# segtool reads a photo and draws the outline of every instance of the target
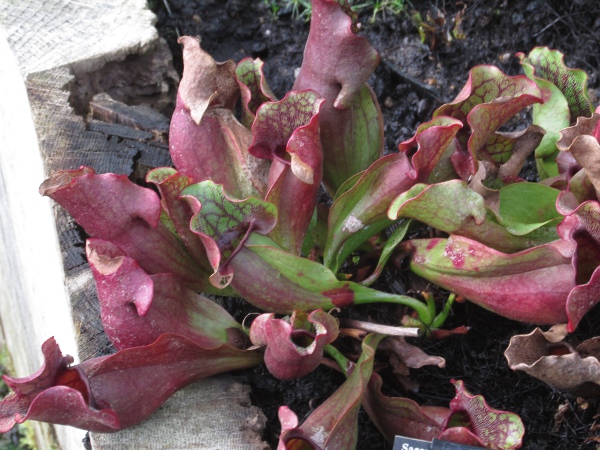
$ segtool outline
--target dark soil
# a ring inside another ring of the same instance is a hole
[[[382,55],[382,63],[370,81],[380,101],[384,115],[387,151],[394,151],[400,141],[410,138],[419,124],[429,118],[433,110],[456,95],[466,81],[469,69],[478,64],[495,64],[511,76],[521,72],[515,52],[527,52],[536,46],[547,46],[563,51],[567,65],[583,69],[588,73],[591,97],[595,104],[600,93],[600,5],[597,0],[549,1],[467,0],[456,2],[440,0],[434,2],[412,1],[423,17],[438,10],[450,28],[457,13],[463,14],[462,29],[466,37],[447,42],[445,26],[440,26],[421,43],[416,26],[408,13],[396,16],[384,11],[371,22],[372,10],[361,11],[362,32]],[[483,394],[491,406],[520,414],[526,428],[525,449],[555,449],[596,448],[600,435],[596,422],[600,404],[592,400],[584,401],[559,392],[524,374],[510,371],[503,355],[511,335],[530,332],[535,327],[507,320],[468,303],[455,306],[446,328],[463,325],[471,327],[469,334],[439,342],[421,341],[415,343],[431,354],[442,356],[448,361],[445,368],[430,367],[411,371],[411,379],[419,390],[405,390],[397,382],[389,394],[412,397],[421,404],[447,406],[454,393],[450,379],[462,379],[472,393]],[[292,87],[295,69],[300,65],[309,24],[292,19],[290,11],[281,10],[275,17],[261,0],[154,0],[154,9],[159,18],[157,27],[173,51],[176,68],[181,72],[181,50],[176,42],[178,35],[199,35],[202,39],[202,47],[220,61],[250,56],[265,61],[265,72],[269,85],[280,99]],[[276,381],[263,367],[243,374],[253,385],[253,401],[263,409],[269,420],[265,437],[275,448],[279,430],[277,407],[288,404],[302,419],[329,396],[344,378],[325,366],[304,379],[288,382]],[[396,323],[404,312],[386,305],[351,310],[353,316],[382,323]],[[364,416],[361,421],[358,449],[373,450],[391,448]],[[403,291],[413,288],[420,281],[400,270],[388,276],[380,289]],[[597,335],[600,328],[600,310],[590,312],[571,339],[579,341]],[[383,375],[389,381],[393,376],[384,370]]]

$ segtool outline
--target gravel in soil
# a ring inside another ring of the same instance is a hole
[[[567,65],[587,70],[591,98],[596,104],[600,90],[600,4],[595,0],[537,0],[531,1],[483,0],[413,2],[404,14],[379,13],[372,22],[372,10],[361,11],[362,32],[382,55],[382,63],[370,81],[383,108],[387,151],[394,151],[400,141],[410,138],[419,124],[429,118],[433,110],[456,95],[467,79],[469,69],[479,64],[494,64],[512,76],[521,72],[515,52],[527,52],[536,46],[547,46],[563,51]],[[523,449],[595,448],[600,437],[596,423],[599,404],[592,400],[584,401],[559,392],[524,374],[510,371],[503,355],[511,335],[530,332],[535,327],[504,319],[467,302],[455,306],[446,327],[466,325],[472,328],[468,334],[437,342],[423,340],[414,342],[431,354],[442,356],[447,360],[446,368],[428,367],[410,372],[419,390],[390,389],[389,394],[411,397],[422,404],[446,406],[455,393],[449,379],[462,379],[471,392],[484,395],[490,406],[519,413],[525,424],[526,434]],[[179,35],[201,36],[203,48],[219,61],[259,56],[265,63],[265,75],[274,93],[281,99],[293,84],[295,69],[300,66],[309,25],[291,18],[291,10],[280,10],[275,16],[260,0],[154,0],[153,10],[158,14],[157,28],[172,49],[176,69],[182,71],[181,50],[176,41]],[[285,382],[273,378],[263,366],[244,373],[253,387],[253,401],[264,409],[269,421],[264,438],[275,448],[279,431],[277,408],[284,403],[292,408],[301,420],[328,397],[342,381],[341,375],[323,366],[305,379]],[[404,312],[386,305],[350,310],[352,317],[383,323],[393,322]],[[361,414],[358,449],[391,449],[365,416]],[[597,334],[600,327],[600,310],[590,312],[571,339],[579,342]],[[411,14],[413,8],[426,18],[428,13],[444,19],[422,41]],[[403,272],[389,274],[380,289],[407,290],[420,281]],[[458,18],[465,39],[446,39]]]

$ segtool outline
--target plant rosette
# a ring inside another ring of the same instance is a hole
[[[66,209],[87,234],[86,253],[96,284],[105,331],[118,352],[73,366],[52,338],[43,344],[44,366],[34,375],[20,379],[5,378],[12,391],[0,404],[0,432],[30,418],[102,432],[117,431],[143,421],[177,390],[202,378],[263,363],[276,377],[287,380],[307,375],[323,363],[344,373],[347,381],[301,423],[286,405],[278,411],[282,425],[279,449],[352,449],[356,446],[358,411],[362,406],[387,439],[399,434],[425,439],[438,438],[464,444],[510,449],[521,447],[524,427],[517,415],[491,408],[481,396],[470,395],[461,381],[454,381],[456,396],[447,407],[420,406],[407,398],[386,396],[382,391],[384,363],[375,365],[377,346],[387,336],[406,332],[400,323],[384,327],[357,321],[338,322],[330,310],[378,302],[397,305],[399,315],[423,336],[460,336],[468,327],[440,331],[457,295],[507,317],[541,325],[567,321],[570,332],[600,299],[599,113],[590,104],[583,72],[566,68],[559,53],[543,48],[521,57],[525,75],[510,76],[489,65],[475,67],[455,100],[438,108],[395,153],[383,156],[383,121],[377,99],[367,83],[380,58],[365,38],[358,35],[359,23],[347,0],[313,0],[311,25],[303,62],[292,90],[279,101],[268,87],[261,60],[218,63],[191,37],[182,37],[184,70],[170,127],[169,147],[174,166],[154,169],[147,176],[148,187],[136,185],[124,175],[98,174],[88,167],[53,173],[39,190]],[[372,288],[389,263],[404,259],[412,272],[451,292],[445,302],[427,293],[421,299]],[[209,296],[238,296],[261,311],[247,330]],[[541,183],[529,182],[518,176],[529,154],[537,157]],[[503,132],[505,125],[528,107],[533,109],[532,123],[517,132]],[[414,228],[427,225],[438,237],[412,240]],[[352,271],[350,261],[376,260],[362,275]],[[332,202],[320,202],[322,185]]]

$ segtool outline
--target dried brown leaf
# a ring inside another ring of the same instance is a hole
[[[545,333],[537,328],[529,334],[513,336],[505,353],[509,366],[513,370],[521,370],[557,389],[586,398],[600,395],[600,361],[595,357],[582,355],[568,343],[560,340],[561,331],[552,330]]]
[[[441,357],[429,355],[419,348],[408,343],[401,337],[389,337],[380,344],[380,348],[391,352],[399,358],[406,366],[406,367],[416,369],[428,365],[435,365],[441,368],[445,367],[445,359]]]
[[[572,155],[579,165],[583,167],[587,172],[588,177],[594,186],[596,191],[596,196],[600,199],[600,144],[598,137],[600,134],[600,114],[594,113],[591,118],[583,117],[579,117],[575,126],[564,129],[560,133],[561,138],[557,143],[557,147],[564,152],[568,152]]]

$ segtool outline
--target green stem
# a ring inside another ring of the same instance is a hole
[[[346,377],[349,375],[349,370],[351,366],[351,362],[340,352],[336,348],[330,344],[324,346],[324,350],[338,365]]]
[[[452,293],[449,297],[442,311],[436,316],[431,325],[431,328],[434,329],[438,328],[444,323],[448,316],[450,312],[452,306],[456,297],[456,294]]]
[[[370,290],[369,290],[368,294],[362,295],[357,293],[353,304],[385,303],[392,303],[410,307],[416,311],[420,320],[425,326],[429,326],[433,321],[435,317],[435,308],[433,314],[432,314],[428,305],[420,300],[404,295],[399,295]]]
[[[436,309],[435,300],[433,295],[427,292],[423,292],[422,294],[425,299],[429,311],[432,318],[436,318]]]
[[[333,359],[334,359],[346,377],[348,378],[351,374],[351,370],[354,366],[354,364],[332,345],[329,344],[324,346],[324,351]],[[359,364],[364,355],[365,344],[366,344],[372,347],[375,352],[379,344],[386,336],[379,334],[369,334],[365,339],[362,344],[363,350],[363,355],[356,364]]]

